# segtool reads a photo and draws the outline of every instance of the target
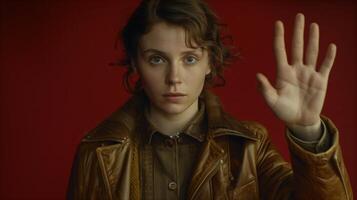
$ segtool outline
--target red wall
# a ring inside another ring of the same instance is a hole
[[[1,18],[0,99],[0,199],[64,199],[65,192],[73,156],[76,146],[83,135],[124,102],[128,96],[121,87],[122,70],[107,65],[121,53],[113,49],[116,34],[138,1],[87,1],[33,1],[8,0],[1,2]],[[265,73],[272,79],[275,71],[272,49],[273,25],[274,20],[281,19],[287,23],[287,34],[291,33],[294,16],[298,12],[304,12],[308,22],[319,22],[321,32],[321,58],[324,54],[329,41],[336,42],[338,49],[336,62],[331,75],[328,94],[323,113],[332,118],[341,131],[341,143],[344,156],[354,189],[357,190],[356,172],[356,121],[357,117],[356,100],[357,89],[356,78],[356,24],[356,4],[351,1],[291,1],[273,1],[269,3],[262,1],[211,1],[211,4],[223,21],[227,23],[243,56],[242,60],[230,68],[226,74],[228,82],[225,88],[216,90],[225,105],[226,110],[241,119],[258,120],[269,128],[274,141],[284,156],[288,157],[283,131],[283,126],[274,116],[264,103],[256,88],[255,74],[259,71]]]

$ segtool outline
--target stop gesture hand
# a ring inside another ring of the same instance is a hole
[[[282,21],[277,21],[275,25],[274,49],[277,65],[277,75],[274,87],[263,74],[258,73],[257,77],[264,99],[279,119],[281,119],[293,133],[300,138],[306,140],[315,140],[319,138],[321,134],[321,128],[320,115],[323,105],[327,89],[328,81],[328,77],[334,61],[336,53],[336,46],[330,43],[325,57],[321,65],[317,69],[316,64],[318,56],[319,46],[319,29],[317,23],[312,23],[310,27],[309,38],[305,54],[304,53],[304,15],[297,14],[295,21],[292,43],[292,51],[291,62],[288,63],[284,39],[284,29]]]

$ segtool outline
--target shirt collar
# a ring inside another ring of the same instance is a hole
[[[185,134],[199,141],[199,142],[203,142],[205,140],[206,130],[204,121],[205,115],[205,106],[204,102],[200,101],[199,102],[199,107],[198,112],[194,115],[193,119],[189,121],[189,122],[186,126],[180,133],[181,134]],[[143,142],[147,144],[151,144],[152,135],[160,133],[154,125],[153,125],[145,116],[144,123],[145,124],[147,128],[144,132],[143,137],[144,141]]]

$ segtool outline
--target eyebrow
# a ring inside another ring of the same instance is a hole
[[[142,54],[151,53],[157,53],[162,55],[166,55],[166,53],[157,49],[149,48],[150,49],[146,49],[142,51]],[[203,55],[203,51],[202,49],[204,48],[197,48],[197,49],[185,51],[181,52],[181,54],[182,54],[195,53],[193,54],[202,53]]]

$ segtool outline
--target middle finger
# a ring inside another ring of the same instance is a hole
[[[292,64],[303,64],[303,59],[304,39],[304,15],[300,13],[299,12],[296,16],[294,28],[292,43]]]

